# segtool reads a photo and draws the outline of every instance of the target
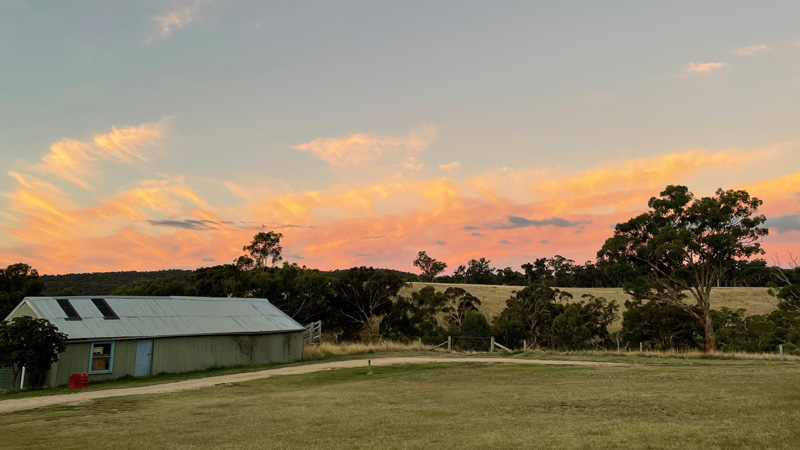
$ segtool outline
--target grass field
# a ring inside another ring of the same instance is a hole
[[[715,288],[712,292],[711,304],[714,309],[725,307],[735,309],[744,308],[748,314],[765,314],[774,310],[777,303],[774,298],[768,295],[768,288]],[[460,284],[426,283],[414,282],[410,288],[405,288],[401,295],[410,296],[411,292],[416,291],[427,285],[433,286],[440,292],[452,286],[463,288],[480,299],[482,303],[480,310],[490,318],[499,314],[505,307],[505,302],[515,291],[523,288],[518,286],[507,286]],[[621,288],[562,288],[573,295],[573,301],[580,301],[583,294],[590,294],[597,297],[604,297],[609,300],[615,300],[620,307],[620,315],[624,308],[624,302],[631,298],[623,292]]]
[[[258,448],[403,449],[520,448],[648,448],[763,449],[797,448],[800,438],[800,362],[659,359],[627,358],[638,365],[630,367],[569,367],[500,365],[477,363],[460,363],[380,367],[369,377],[363,367],[251,381],[227,386],[163,395],[108,398],[83,406],[58,407],[0,415],[2,448]]]

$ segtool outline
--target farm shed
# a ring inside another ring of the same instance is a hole
[[[67,348],[41,381],[43,385],[55,386],[67,384],[70,374],[89,372],[90,382],[115,379],[126,376],[145,376],[161,373],[177,373],[219,367],[295,361],[302,358],[302,338],[304,328],[265,299],[249,298],[214,298],[167,296],[158,297],[108,296],[75,297],[27,297],[9,314],[6,321],[21,315],[47,319],[67,336]]]

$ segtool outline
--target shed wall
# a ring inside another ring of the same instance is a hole
[[[37,318],[39,317],[29,305],[26,303],[20,306],[13,314],[9,316],[9,320],[17,317],[21,317],[25,316]]]
[[[154,339],[151,374],[179,373],[218,367],[245,365],[259,365],[274,362],[288,362],[302,359],[302,332],[291,332],[257,335],[232,335],[179,337]],[[59,361],[52,367],[45,382],[51,386],[66,385],[72,373],[86,373],[89,367],[91,343],[68,343],[66,351],[60,355]],[[137,340],[119,340],[114,343],[113,372],[109,374],[89,374],[90,383],[115,379],[134,374]]]

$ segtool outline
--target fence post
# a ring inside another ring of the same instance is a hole
[[[780,358],[781,362],[782,360],[783,362],[784,358],[783,344],[779,344]],[[24,368],[23,369],[24,371]]]
[[[369,360],[368,361],[368,371],[367,375],[371,375],[373,374],[372,369],[371,363],[371,359]]]
[[[448,346],[448,353],[451,353],[452,351],[452,337],[450,336],[448,336],[448,342],[447,340]]]
[[[418,338],[418,351],[421,351],[422,342],[421,338]]]
[[[643,352],[643,344],[644,343],[640,342],[640,353]]]
[[[21,370],[21,372],[20,387],[19,385],[20,390],[24,388],[24,383],[26,371],[26,367],[24,365]]]
[[[490,340],[490,352],[493,352],[494,350],[494,346],[495,340],[493,336],[492,336]]]
[[[526,352],[527,352],[527,340],[525,340],[527,339],[523,340],[523,351]]]

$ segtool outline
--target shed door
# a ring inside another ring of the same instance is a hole
[[[151,339],[137,341],[137,349],[136,351],[134,377],[138,377],[149,376],[151,373],[151,369],[153,345],[153,340]]]

